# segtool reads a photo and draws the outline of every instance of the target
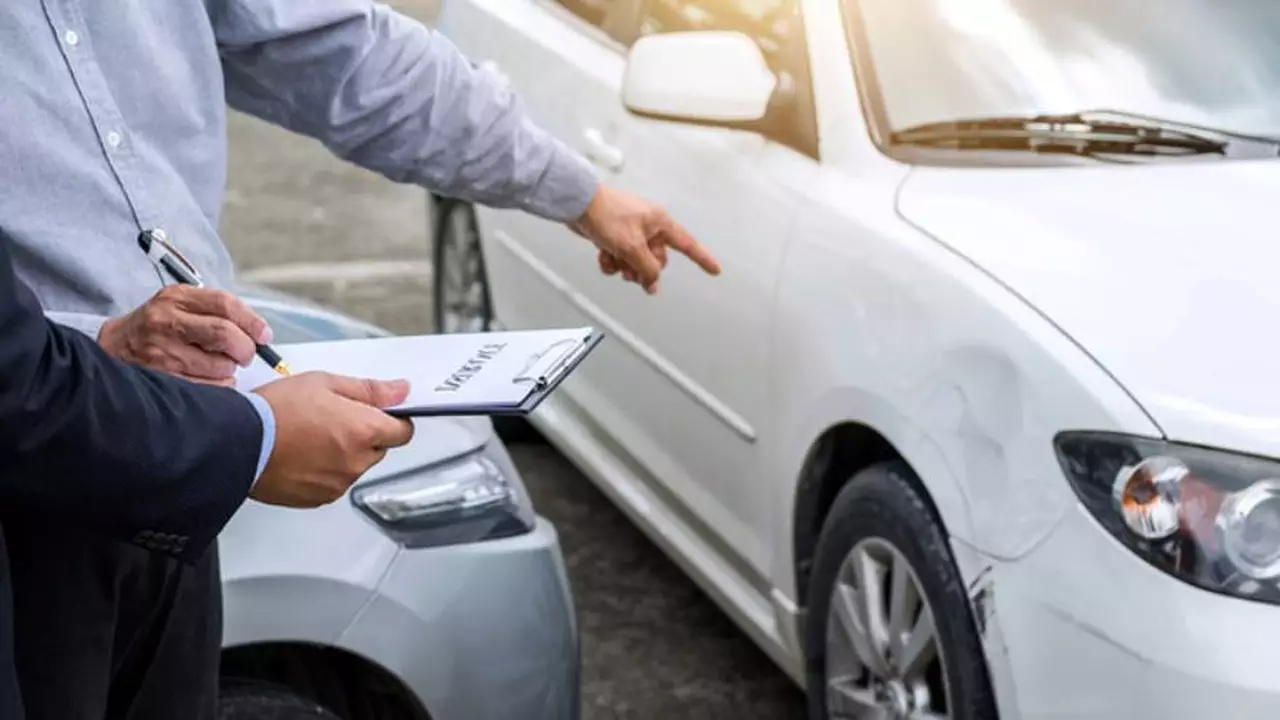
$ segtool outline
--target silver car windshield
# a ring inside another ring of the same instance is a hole
[[[859,10],[890,130],[967,118],[1069,114],[1083,109],[1108,108],[1261,136],[1280,137],[1280,2],[1271,0],[843,0]]]

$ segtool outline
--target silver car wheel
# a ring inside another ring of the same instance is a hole
[[[933,612],[917,576],[904,555],[887,540],[871,537],[857,543],[843,561],[832,592],[826,630],[826,705],[829,717],[856,720],[944,720],[951,704]]]
[[[442,321],[440,331],[447,333],[482,332],[486,330],[487,319],[486,277],[480,239],[473,212],[469,207],[454,207],[449,214],[438,241],[443,245],[438,256],[442,266],[435,276],[443,281],[437,296],[442,305],[440,316]]]

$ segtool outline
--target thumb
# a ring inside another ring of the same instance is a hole
[[[404,401],[409,393],[409,383],[404,380],[396,380],[386,381],[363,378],[354,378],[343,376],[330,376],[328,385],[335,393],[348,399],[378,408],[384,408],[396,405]]]

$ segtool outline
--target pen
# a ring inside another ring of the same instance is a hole
[[[201,276],[194,266],[174,247],[167,240],[163,230],[145,230],[138,237],[139,245],[145,254],[162,268],[178,283],[195,287],[204,287]],[[255,343],[257,355],[280,375],[289,376],[290,372],[280,355],[268,345]]]

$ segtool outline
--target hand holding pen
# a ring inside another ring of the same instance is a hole
[[[204,287],[202,279],[198,271],[165,237],[162,231],[152,230],[141,233],[138,240],[141,249],[179,284],[200,288]],[[281,375],[287,376],[291,373],[283,360],[268,344],[270,340],[270,328],[267,326],[265,337],[255,340],[256,346],[255,351],[271,368]],[[247,310],[247,306],[237,300],[235,301]]]
[[[207,384],[234,386],[236,366],[248,366],[255,356],[267,351],[266,361],[284,375],[287,370],[266,344],[272,340],[270,328],[264,320],[231,293],[203,287],[199,273],[159,233],[145,233],[138,242],[160,269],[178,283],[164,287],[145,303],[126,315],[110,319],[101,328],[98,339],[104,349],[117,358]]]

